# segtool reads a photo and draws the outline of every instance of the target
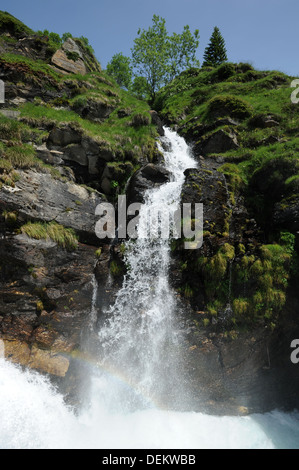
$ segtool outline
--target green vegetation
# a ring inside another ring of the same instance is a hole
[[[78,245],[78,239],[75,233],[72,229],[65,227],[55,222],[45,223],[34,222],[29,222],[21,227],[21,232],[32,238],[39,240],[45,240],[49,239],[53,241],[63,248],[69,251],[72,251],[76,249]]]
[[[17,223],[18,215],[16,211],[11,212],[7,211],[5,211],[2,213],[2,217],[4,217],[5,223],[6,223],[8,227],[13,228],[15,227]]]
[[[48,81],[48,86],[57,87],[58,83],[62,76],[46,63],[40,60],[33,60],[28,57],[11,53],[6,53],[0,55],[0,63],[5,64],[16,65],[20,65],[20,73],[24,74],[25,77],[30,78],[36,81],[39,79],[40,80]]]
[[[26,35],[33,34],[33,31],[29,28],[23,23],[10,14],[6,12],[0,11],[0,34],[9,33],[9,34],[18,38],[23,36]]]
[[[230,116],[241,120],[245,119],[251,115],[252,109],[250,105],[244,100],[238,97],[229,95],[216,95],[207,103],[206,120],[214,120],[221,117]]]
[[[124,268],[120,263],[120,262],[116,260],[112,260],[109,266],[111,275],[117,278],[118,277],[122,276],[124,273]]]
[[[188,25],[184,26],[182,34],[174,33],[170,36],[166,29],[166,23],[165,19],[153,14],[152,25],[148,29],[138,30],[137,36],[134,41],[134,45],[131,51],[132,55],[132,59],[126,57],[121,53],[114,55],[107,68],[107,72],[116,79],[119,84],[134,92],[137,96],[148,98],[152,103],[161,86],[172,81],[175,76],[183,70],[199,63],[196,57],[196,53],[199,43],[199,31],[197,30],[192,34]],[[131,84],[132,74],[132,67],[134,72],[135,80]]]
[[[32,168],[50,172],[53,177],[57,177],[59,174],[54,168],[46,164],[36,156],[36,152],[32,144],[32,141],[40,145],[44,132],[44,131],[37,129],[33,129],[21,122],[11,119],[9,119],[0,114],[0,188],[2,184],[13,187],[15,186],[15,182],[19,180],[19,173],[15,170],[24,169],[32,169]]]
[[[152,152],[156,152],[155,145],[157,134],[155,126],[151,124],[151,118],[149,113],[150,107],[144,102],[138,100],[127,92],[118,88],[113,82],[107,83],[104,75],[92,73],[84,77],[86,82],[90,83],[93,87],[91,91],[79,94],[69,101],[70,106],[74,109],[64,108],[59,109],[43,104],[35,103],[27,103],[20,108],[21,116],[27,119],[34,120],[37,124],[44,121],[53,122],[57,124],[68,123],[73,123],[81,129],[83,133],[92,137],[104,148],[116,155],[116,160],[121,161],[125,159],[135,161],[140,157],[141,148],[150,155]],[[92,103],[94,99],[95,102],[113,109],[109,116],[100,123],[82,118],[78,113],[84,106],[88,102]],[[101,80],[102,76],[105,81]]]
[[[126,57],[122,53],[118,53],[113,56],[111,60],[107,65],[106,71],[109,75],[115,79],[119,86],[129,89],[131,85],[132,79],[132,69],[131,62],[130,58]]]
[[[234,135],[238,144],[236,148],[209,155],[209,159],[215,159],[218,173],[224,175],[227,186],[229,199],[223,207],[222,230],[216,229],[217,223],[210,223],[205,228],[205,242],[197,257],[183,251],[178,243],[173,245],[174,254],[181,261],[183,281],[195,293],[190,300],[196,305],[197,295],[205,296],[206,324],[209,328],[226,322],[227,327],[239,328],[266,323],[273,329],[287,302],[288,290],[298,282],[299,270],[295,225],[292,214],[297,214],[299,199],[299,108],[290,102],[290,85],[292,78],[276,71],[257,71],[249,64],[234,64],[226,62],[216,67],[192,68],[182,73],[169,84],[160,90],[155,99],[154,107],[166,121],[178,125],[181,133],[195,144],[195,150],[201,156],[201,144],[219,130]],[[247,207],[248,215],[238,218],[239,205]],[[208,175],[202,168],[202,178],[216,175],[216,170]],[[284,217],[282,226],[277,222],[279,215]],[[251,221],[256,220],[258,228],[252,229]]]
[[[202,66],[204,67],[217,66],[227,61],[227,55],[224,38],[222,36],[218,27],[215,27],[211,36],[209,45],[205,49],[203,60],[204,59]]]

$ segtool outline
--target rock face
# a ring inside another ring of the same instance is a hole
[[[293,338],[298,337],[299,332],[294,313],[297,309],[298,302],[295,292],[296,287],[291,282],[288,292],[288,300],[274,330],[258,322],[254,324],[250,318],[246,331],[241,332],[230,321],[235,307],[234,298],[249,298],[251,288],[254,295],[258,289],[256,278],[247,279],[245,262],[251,255],[254,260],[259,260],[260,234],[256,221],[251,219],[243,198],[239,195],[237,201],[232,201],[224,175],[217,171],[221,163],[217,163],[215,159],[199,158],[199,168],[186,170],[186,177],[182,192],[182,203],[202,203],[204,207],[204,240],[201,250],[184,250],[180,244],[174,246],[173,253],[174,262],[170,274],[172,284],[180,293],[184,315],[182,319],[182,329],[185,333],[185,342],[182,349],[185,361],[184,380],[188,385],[187,389],[188,399],[194,409],[214,414],[245,414],[255,412],[263,412],[279,408],[292,410],[298,406],[298,375],[295,365],[290,362],[290,345]],[[218,298],[217,311],[212,308],[214,297]],[[222,292],[224,296],[224,308],[220,303]]]
[[[227,338],[224,333],[220,332],[216,335],[204,329],[198,330],[191,326],[187,335],[184,350],[186,368],[185,372],[190,394],[189,400],[198,411],[219,415],[238,415],[271,411],[278,408],[285,410],[292,410],[298,406],[298,396],[297,392],[298,380],[297,366],[290,362],[290,345],[293,338],[298,336],[299,331],[290,311],[292,306],[288,305],[286,311],[288,311],[286,321],[282,322],[278,331],[273,334],[263,328],[257,328],[250,332],[240,333],[235,339]],[[201,312],[197,312],[197,319],[201,316]]]
[[[144,202],[144,193],[146,190],[156,186],[158,186],[170,180],[170,174],[164,167],[157,165],[151,164],[149,163],[136,172],[133,176],[130,182],[128,190],[128,195],[129,203],[138,202]]]
[[[56,243],[46,240],[35,240],[23,235],[11,235],[0,240],[1,273],[0,282],[0,339],[2,355],[13,362],[20,364],[61,379],[60,386],[70,401],[77,401],[79,365],[73,366],[76,361],[76,350],[82,350],[82,339],[85,331],[89,331],[90,315],[92,306],[93,282],[96,262],[95,247],[79,244],[78,249],[70,252],[59,247]],[[106,280],[109,272],[109,248],[103,245],[99,271]],[[105,282],[99,292],[101,300],[105,295]]]
[[[104,197],[95,192],[90,192],[83,187],[70,182],[66,183],[58,179],[53,179],[50,174],[44,173],[38,173],[31,170],[20,172],[20,178],[14,189],[3,187],[0,191],[0,209],[8,211],[17,211],[20,222],[29,220],[36,221],[42,220],[46,222],[54,221],[77,231],[85,241],[96,241],[94,229],[95,225],[95,209],[97,205],[104,201]]]
[[[87,71],[84,63],[82,59],[80,58],[79,58],[75,61],[71,59],[68,58],[67,54],[64,50],[60,49],[53,55],[52,60],[52,62],[55,66],[64,71],[70,73],[85,75]]]

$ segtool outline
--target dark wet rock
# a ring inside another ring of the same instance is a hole
[[[265,128],[277,127],[281,124],[277,121],[282,118],[280,118],[280,117],[267,114],[258,114],[249,119],[248,124],[251,128],[260,128],[264,129]]]
[[[215,232],[221,233],[225,232],[225,219],[228,213],[228,199],[224,177],[218,172],[202,167],[198,169],[189,169],[185,171],[186,178],[182,190],[182,203],[192,203],[192,210],[194,210],[195,204],[199,203],[203,204],[204,212],[204,229],[209,230],[210,226],[213,225]],[[194,218],[194,213],[191,214]]]
[[[108,118],[115,108],[115,107],[110,104],[104,102],[100,99],[93,98],[95,99],[89,99],[82,103],[75,103],[73,107],[74,111],[75,111],[83,118],[88,119],[94,121],[101,121],[104,119]]]
[[[284,200],[280,202],[275,204],[274,208],[273,219],[275,225],[281,228],[286,229],[292,232],[299,232],[299,196]]]
[[[127,194],[129,199],[130,203],[137,202],[144,202],[144,193],[146,190],[163,184],[171,179],[171,175],[165,168],[161,166],[148,163],[134,174],[130,181]]]
[[[224,333],[217,334],[209,332],[203,328],[199,331],[191,327],[186,335],[184,354],[186,362],[186,368],[185,372],[191,409],[218,415],[245,415],[251,413],[263,413],[275,409],[292,410],[298,406],[298,379],[296,367],[290,360],[290,344],[294,337],[298,337],[298,327],[291,312],[292,306],[290,301],[286,309],[286,318],[281,321],[280,326],[273,332],[267,329],[256,327],[247,332],[237,332],[234,339],[226,338]],[[201,316],[203,312],[198,311],[197,318]]]
[[[73,354],[82,345],[82,341],[89,328],[93,289],[93,279],[96,262],[95,247],[78,244],[78,249],[71,252],[64,250],[52,241],[32,239],[24,235],[16,235],[0,239],[1,272],[0,277],[0,336],[4,346],[4,356],[11,361],[48,374],[60,388],[68,399],[78,404],[78,392],[80,388],[80,365]],[[109,271],[109,248],[104,246],[97,271],[103,276],[103,290]]]
[[[55,151],[51,151],[47,148],[46,144],[42,144],[44,145],[36,146],[37,157],[41,159],[43,162],[54,166],[61,165],[64,163],[63,156],[63,152]]]
[[[239,147],[239,146],[236,134],[232,132],[221,129],[214,132],[210,135],[202,140],[196,144],[197,151],[203,155],[214,153],[220,153],[235,149]]]
[[[70,144],[65,150],[65,152],[63,158],[66,160],[70,160],[77,163],[82,166],[87,166],[88,164],[88,160],[86,152],[82,146],[77,144]]]
[[[79,128],[74,128],[74,126],[68,124],[66,125],[61,125],[60,127],[56,127],[50,132],[47,143],[50,149],[53,145],[54,146],[64,147],[71,144],[77,144],[81,142],[82,137],[82,133]]]
[[[157,112],[153,110],[151,110],[150,113],[152,121],[152,123],[156,125],[158,132],[158,133],[160,136],[164,136],[165,134],[162,121]]]

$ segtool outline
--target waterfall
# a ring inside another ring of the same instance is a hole
[[[183,139],[169,129],[165,129],[164,146],[167,150],[160,149],[164,155],[166,168],[172,175],[171,181],[160,186],[146,191],[144,197],[145,201],[140,210],[137,241],[129,241],[126,246],[126,262],[129,270],[122,287],[118,293],[115,304],[106,312],[106,320],[99,332],[100,341],[103,349],[101,363],[101,368],[108,369],[110,373],[123,376],[125,380],[134,391],[129,397],[122,388],[115,390],[116,394],[113,398],[113,402],[126,407],[147,406],[148,402],[159,402],[159,406],[169,406],[172,400],[172,406],[182,405],[182,376],[180,372],[180,360],[177,353],[180,344],[176,329],[175,315],[177,307],[174,294],[169,285],[169,276],[170,252],[169,239],[160,237],[162,228],[159,224],[148,226],[152,221],[152,215],[159,212],[161,221],[168,220],[180,206],[180,198],[185,169],[196,166],[196,163],[190,155],[188,147]]]
[[[3,345],[0,339],[0,449],[195,449],[298,448],[299,436],[299,414],[274,411],[266,414],[236,417],[226,416],[209,416],[202,413],[177,411],[184,397],[183,369],[178,352],[181,340],[177,322],[177,302],[169,284],[170,254],[169,241],[160,237],[160,230],[157,226],[151,238],[147,236],[147,219],[152,209],[157,208],[165,214],[178,207],[185,168],[196,166],[184,141],[173,132],[166,129],[166,141],[171,142],[171,148],[163,151],[166,168],[172,173],[172,181],[152,190],[147,191],[140,215],[137,240],[126,242],[126,262],[129,269],[115,302],[107,311],[96,335],[101,343],[98,363],[91,363],[90,368],[93,377],[89,403],[76,413],[64,403],[63,398],[44,376],[9,363],[3,359]],[[90,332],[96,325],[97,284],[95,276],[92,281],[93,292],[88,327]]]

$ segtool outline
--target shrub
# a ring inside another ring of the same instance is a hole
[[[110,263],[110,273],[115,277],[119,277],[123,275],[123,268],[117,261],[113,260]]]
[[[235,315],[238,316],[246,315],[250,307],[248,300],[244,298],[237,298],[233,300],[233,305],[232,307]]]
[[[228,116],[233,117],[239,119],[245,119],[249,117],[252,112],[252,108],[250,104],[244,100],[235,96],[229,95],[215,95],[208,103],[206,118],[211,119]]]
[[[232,63],[223,63],[223,64],[219,66],[215,72],[215,74],[213,77],[213,78],[217,78],[218,81],[223,81],[227,79],[235,74],[235,65]]]

